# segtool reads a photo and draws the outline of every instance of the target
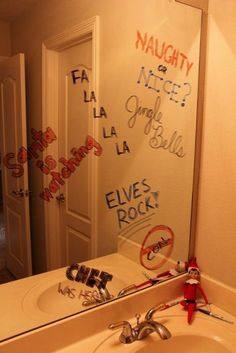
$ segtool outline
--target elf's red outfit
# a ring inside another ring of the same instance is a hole
[[[190,264],[188,270],[188,271],[190,278],[185,282],[184,287],[184,300],[180,302],[188,312],[188,323],[190,324],[192,320],[193,314],[196,309],[196,302],[198,291],[199,291],[204,299],[205,303],[208,304],[208,300],[197,278],[199,275],[199,269],[196,263],[196,259],[194,259]]]

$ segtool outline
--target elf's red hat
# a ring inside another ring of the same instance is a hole
[[[196,257],[193,258],[193,259],[189,261],[188,271],[189,273],[192,269],[196,269],[199,273],[200,271],[196,261]]]

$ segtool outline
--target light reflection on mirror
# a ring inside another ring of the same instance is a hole
[[[55,30],[51,27],[49,19],[55,10],[50,1],[43,8],[37,4],[37,12],[31,9],[30,18],[26,14],[20,27],[20,20],[13,25],[13,44],[26,53],[27,115],[28,143],[14,146],[9,134],[9,143],[2,156],[2,171],[8,179],[8,184],[16,194],[10,197],[21,198],[21,178],[29,173],[30,194],[22,197],[30,200],[30,216],[33,274],[43,273],[17,282],[18,288],[23,283],[28,288],[22,304],[24,313],[30,319],[19,328],[20,332],[68,315],[160,282],[182,272],[189,255],[196,131],[198,78],[200,41],[201,11],[172,1],[149,1],[148,5],[142,0],[133,0],[120,5],[116,0],[105,4],[99,0],[86,13],[86,17],[80,15],[78,23],[91,18],[86,23],[92,26],[98,26],[98,13],[100,33],[91,31],[77,43],[64,46],[52,42],[61,31],[60,26],[61,14],[55,17]],[[39,76],[32,74],[39,68],[38,57],[29,56],[35,46],[41,47],[43,41],[44,65],[57,82],[46,81],[45,87],[43,118],[38,115],[42,107],[36,97]],[[22,277],[22,273],[30,274],[30,264],[18,271],[12,261],[22,243],[18,241],[8,252],[7,269],[17,277]],[[37,37],[31,37],[32,47],[25,43],[26,38],[18,38],[17,28],[23,36],[33,20],[45,22],[45,34],[39,25]],[[6,230],[6,236],[13,242],[18,230],[13,215]],[[65,12],[64,28],[70,28],[70,20],[73,12],[64,1],[62,5]],[[11,174],[20,170],[12,166],[18,155],[17,163],[25,170],[22,176]],[[27,149],[24,162],[19,160],[19,147]],[[6,296],[11,287],[3,284],[0,288],[0,294]],[[82,265],[89,270],[83,278],[77,277]],[[73,264],[79,264],[73,268],[70,278],[66,277],[66,270]],[[111,274],[112,278],[104,284],[102,273]],[[8,331],[3,334],[10,336],[17,333]],[[82,1],[82,8],[86,8],[86,1]],[[90,281],[96,277],[101,281]]]

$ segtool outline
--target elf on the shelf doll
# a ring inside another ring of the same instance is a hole
[[[158,278],[166,277],[168,278],[176,276],[184,272],[188,269],[188,262],[178,261],[177,260],[176,266],[173,268],[159,274],[155,277]]]
[[[197,300],[197,296],[198,292],[200,292],[206,304],[209,304],[206,295],[203,290],[200,284],[199,279],[200,272],[196,261],[196,258],[194,258],[189,262],[188,271],[188,275],[189,277],[184,284],[184,300],[180,302],[188,312],[187,320],[189,324],[191,324],[193,316],[194,311],[196,310]]]

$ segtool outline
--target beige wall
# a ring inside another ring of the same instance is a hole
[[[10,24],[6,22],[2,21],[0,21],[0,56],[10,56],[11,54],[11,45],[10,28]]]
[[[208,40],[206,78],[205,103],[202,160],[199,202],[199,213],[196,243],[196,253],[199,264],[203,272],[220,281],[236,288],[236,208],[235,204],[236,198],[236,143],[235,139],[236,123],[236,109],[235,88],[236,66],[236,27],[235,22],[236,4],[235,0],[210,0],[209,5]]]

